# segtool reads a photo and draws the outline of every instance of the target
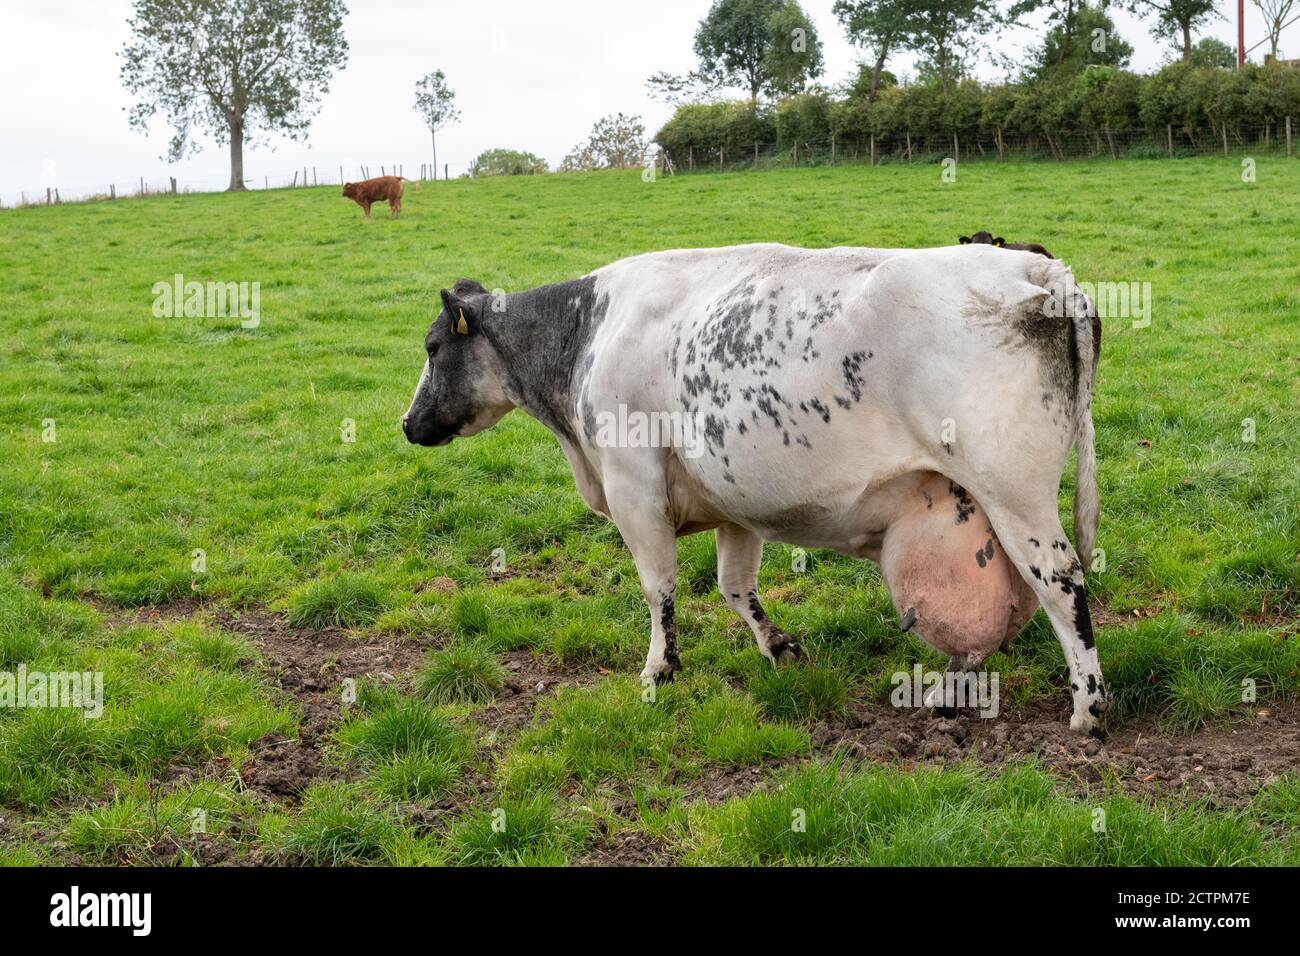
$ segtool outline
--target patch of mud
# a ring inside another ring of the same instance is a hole
[[[637,830],[621,830],[612,834],[608,833],[602,819],[599,833],[581,856],[571,862],[576,866],[615,867],[628,867],[673,866],[677,865],[668,852],[651,834]]]
[[[338,725],[343,718],[342,682],[345,678],[391,680],[417,665],[431,644],[423,640],[352,636],[342,628],[292,629],[278,615],[263,609],[236,612],[217,608],[213,619],[222,629],[243,636],[258,648],[272,677],[303,711],[298,738],[271,733],[254,743],[251,756],[241,769],[239,777],[246,788],[276,801],[296,800],[311,783],[343,776],[343,770],[324,761],[321,754],[322,737]]]
[[[532,724],[538,703],[545,697],[564,687],[588,687],[594,685],[602,676],[611,672],[604,669],[562,663],[551,655],[522,650],[500,654],[498,659],[509,674],[504,686],[492,701],[473,714],[472,719],[496,740],[503,740]]]
[[[353,635],[341,628],[295,629],[288,627],[280,616],[263,609],[235,612],[217,608],[213,619],[224,630],[241,635],[254,644],[265,657],[270,673],[304,710],[303,735],[317,736],[338,724],[342,716],[341,682],[346,678],[389,680],[417,665],[433,642],[425,640]]]
[[[1058,709],[1045,705],[990,720],[963,714],[951,719],[934,716],[925,711],[900,710],[881,704],[854,704],[843,719],[823,723],[813,734],[814,750],[823,754],[838,750],[864,762],[953,764],[965,761],[994,770],[1009,762],[1033,758],[1078,789],[1087,791],[1113,778],[1125,792],[1135,796],[1209,800],[1216,807],[1240,807],[1271,781],[1284,774],[1300,772],[1300,707],[1293,704],[1282,707],[1259,707],[1234,722],[1215,725],[1190,734],[1171,735],[1154,722],[1131,722],[1114,726],[1105,742],[1085,737],[1068,728],[1069,704],[1065,701]]]

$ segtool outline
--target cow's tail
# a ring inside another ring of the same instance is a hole
[[[415,191],[418,192],[420,191],[420,180],[411,180],[401,175],[400,179],[404,182],[411,183],[413,182],[415,185]]]
[[[1065,297],[1072,324],[1077,360],[1074,410],[1075,444],[1077,458],[1073,518],[1076,550],[1086,572],[1091,566],[1100,513],[1100,502],[1096,471],[1095,431],[1092,416],[1092,397],[1096,374],[1100,326],[1093,301],[1073,286]]]

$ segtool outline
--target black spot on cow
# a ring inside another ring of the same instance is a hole
[[[976,556],[977,562],[980,568],[984,568],[994,555],[993,539],[989,539],[984,547],[976,552]]]
[[[974,512],[975,506],[964,488],[950,481],[949,486],[949,491],[956,503],[956,524],[964,524]]]

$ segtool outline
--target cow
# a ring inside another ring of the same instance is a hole
[[[981,230],[970,236],[959,236],[959,244],[989,244],[998,247],[1018,251],[1025,251],[1044,256],[1050,259],[1055,258],[1046,248],[1039,244],[1033,243],[1008,243],[1002,236],[995,237],[990,232]]]
[[[366,219],[370,219],[370,209],[372,204],[379,201],[388,201],[390,208],[390,216],[400,215],[404,183],[412,181],[399,176],[381,176],[353,183],[345,183],[341,197],[354,200],[363,210]],[[419,181],[415,181],[417,193],[420,188]]]
[[[977,246],[911,250],[852,248],[811,249],[761,244],[652,253],[621,260],[577,279],[506,295],[464,278],[441,292],[440,310],[424,338],[424,366],[400,427],[411,443],[434,447],[483,431],[519,407],[556,435],[586,505],[615,522],[634,560],[652,621],[643,681],[669,680],[680,667],[675,613],[676,537],[715,530],[720,596],[749,626],[763,655],[775,664],[801,657],[802,646],[765,613],[756,585],[764,540],[883,561],[904,624],[967,667],[1007,639],[1037,603],[1044,608],[1063,650],[1072,685],[1072,729],[1100,736],[1109,700],[1095,647],[1080,553],[1090,560],[1099,511],[1091,404],[1095,370],[1090,301],[1078,291],[1065,264],[1036,255]],[[983,570],[996,578],[972,648],[956,633],[969,622],[949,617]],[[1077,450],[1073,547],[1060,524],[1057,502],[1061,472],[1073,445]],[[954,529],[953,545],[930,574],[915,550],[933,523]],[[691,425],[669,442],[641,429],[612,427],[634,416],[668,416]],[[946,570],[963,567],[955,585]]]

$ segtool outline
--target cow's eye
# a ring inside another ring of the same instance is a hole
[[[428,354],[430,359],[435,358],[439,349],[439,343],[434,343],[428,347]]]

